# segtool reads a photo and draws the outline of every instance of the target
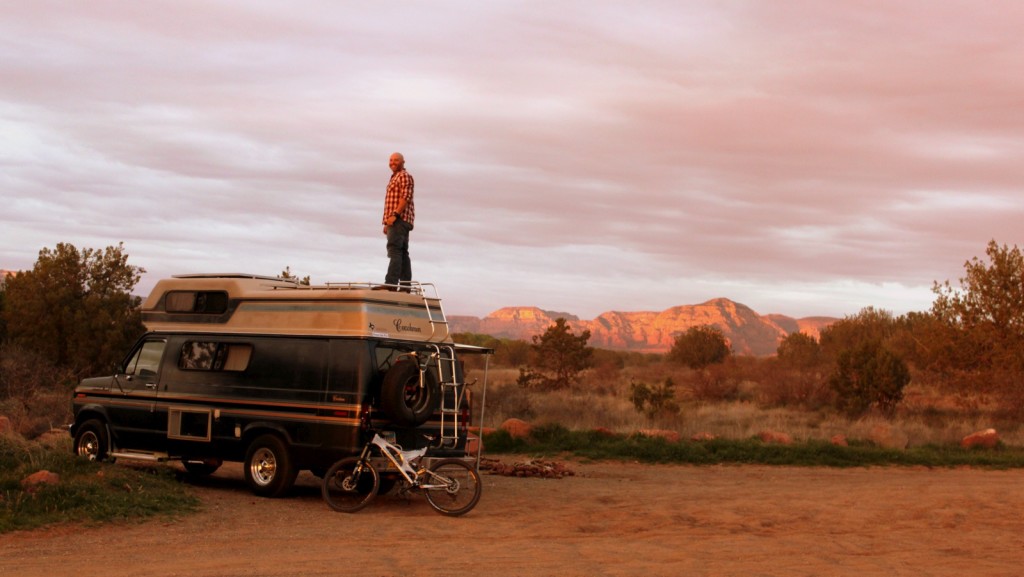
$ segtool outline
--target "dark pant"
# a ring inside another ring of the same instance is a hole
[[[396,219],[393,225],[388,228],[387,237],[387,254],[390,260],[385,280],[385,284],[397,284],[410,281],[412,277],[409,250],[409,236],[412,226],[401,219]]]

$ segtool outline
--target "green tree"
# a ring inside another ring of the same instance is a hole
[[[922,371],[941,374],[948,372],[950,362],[956,355],[953,339],[954,333],[953,329],[930,312],[911,312],[896,318],[896,330],[887,343],[887,347],[896,354]]]
[[[836,371],[830,379],[830,384],[837,394],[837,408],[852,415],[861,415],[873,406],[890,416],[903,397],[903,390],[910,380],[909,369],[901,359],[886,349],[877,341],[868,341],[839,354]]]
[[[700,325],[691,327],[682,334],[676,336],[675,340],[667,356],[667,360],[684,365],[697,370],[705,368],[710,365],[722,363],[730,356],[731,350],[728,341],[719,328],[712,325]]]
[[[891,312],[870,307],[866,307],[857,314],[840,320],[824,328],[821,332],[819,340],[822,354],[833,361],[842,353],[856,348],[865,343],[876,341],[884,343],[892,336],[896,328],[896,323]]]
[[[818,366],[822,362],[821,350],[817,340],[803,332],[797,332],[789,335],[781,341],[777,350],[777,356],[780,363],[788,367],[802,369],[808,369]]]
[[[947,281],[932,288],[937,297],[932,306],[932,314],[946,331],[948,346],[942,359],[945,368],[965,386],[993,393],[1000,398],[1003,411],[1016,416],[1024,412],[1024,388],[1020,384],[1024,379],[1024,257],[1018,247],[997,244],[993,239],[986,247],[988,263],[976,257],[964,263],[966,275],[960,279],[960,288],[955,288]]]
[[[1017,247],[1000,246],[993,239],[987,246],[988,264],[976,257],[965,263],[966,276],[960,278],[960,289],[953,288],[948,281],[942,284],[936,283],[932,290],[937,296],[931,311],[940,321],[957,331],[956,337],[959,353],[955,360],[964,368],[981,368],[996,365],[1009,366],[1016,370],[1024,370],[1024,284],[1024,256]]]
[[[122,244],[102,250],[84,249],[80,251],[70,244],[59,243],[54,250],[43,248],[32,270],[20,272],[7,279],[3,318],[7,325],[7,338],[11,344],[37,352],[56,366],[70,368],[76,375],[91,374],[107,370],[122,357],[129,345],[144,332],[139,309],[140,299],[130,294],[145,270],[127,264],[127,256]]]
[[[591,334],[589,330],[585,330],[579,335],[574,334],[564,318],[557,318],[555,324],[551,326],[541,335],[532,336],[535,369],[520,368],[520,375],[517,381],[521,386],[552,390],[568,388],[577,381],[581,372],[592,365],[593,348],[586,346]]]

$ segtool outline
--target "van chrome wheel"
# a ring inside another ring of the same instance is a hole
[[[108,441],[106,425],[101,421],[94,419],[90,419],[79,426],[74,438],[73,445],[73,451],[77,456],[86,458],[90,461],[102,461],[107,459],[107,451]]]
[[[265,447],[260,447],[254,454],[250,464],[250,474],[253,481],[260,486],[265,486],[271,483],[276,475],[277,471],[277,461],[273,452]]]
[[[77,446],[77,452],[78,456],[85,457],[91,461],[96,461],[100,451],[100,445],[99,440],[95,432],[90,430],[83,433],[80,437]]]
[[[257,438],[249,445],[244,465],[245,478],[252,491],[258,495],[269,497],[281,497],[292,487],[298,472],[294,466],[287,444],[280,438],[272,433]]]

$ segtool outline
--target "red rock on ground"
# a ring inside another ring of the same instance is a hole
[[[57,485],[60,481],[60,476],[47,470],[40,470],[30,475],[22,480],[21,484],[25,491],[29,493],[34,493],[43,485]]]
[[[481,470],[486,470],[492,474],[513,477],[531,477],[557,479],[575,475],[574,471],[564,463],[553,461],[533,460],[508,464],[496,459],[483,458],[480,465]]]
[[[992,449],[999,445],[999,436],[995,429],[990,429],[983,431],[979,431],[971,434],[963,438],[961,442],[961,447],[969,449],[972,448],[985,448]]]
[[[522,420],[515,418],[510,418],[502,423],[499,428],[507,432],[514,438],[524,438],[528,437],[533,427],[528,423]]]
[[[780,432],[766,430],[761,432],[758,436],[763,442],[771,444],[777,444],[788,445],[792,443],[792,439],[790,435]]]

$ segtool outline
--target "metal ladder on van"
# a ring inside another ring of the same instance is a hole
[[[457,380],[457,361],[453,345],[434,344],[433,348],[440,380],[440,391],[441,395],[440,410],[441,419],[440,428],[441,446],[456,446],[458,439],[459,421],[465,389]],[[431,342],[442,341],[449,336],[449,326],[441,302],[434,285],[428,283],[419,285],[431,330],[431,334],[426,341]],[[431,288],[430,294],[424,289]],[[439,333],[439,328],[444,331]]]
[[[428,342],[440,342],[445,340],[449,335],[449,324],[435,286],[430,283],[419,283],[415,281],[411,281],[412,289],[414,293],[418,293],[422,298],[428,321],[431,328],[431,333],[425,340]]]
[[[457,443],[459,436],[459,422],[462,406],[466,392],[466,387],[457,380],[457,361],[453,345],[439,345],[435,344],[431,355],[435,361],[440,381],[439,385],[441,397],[439,410],[441,419],[440,424],[440,441],[442,447],[454,447]]]

